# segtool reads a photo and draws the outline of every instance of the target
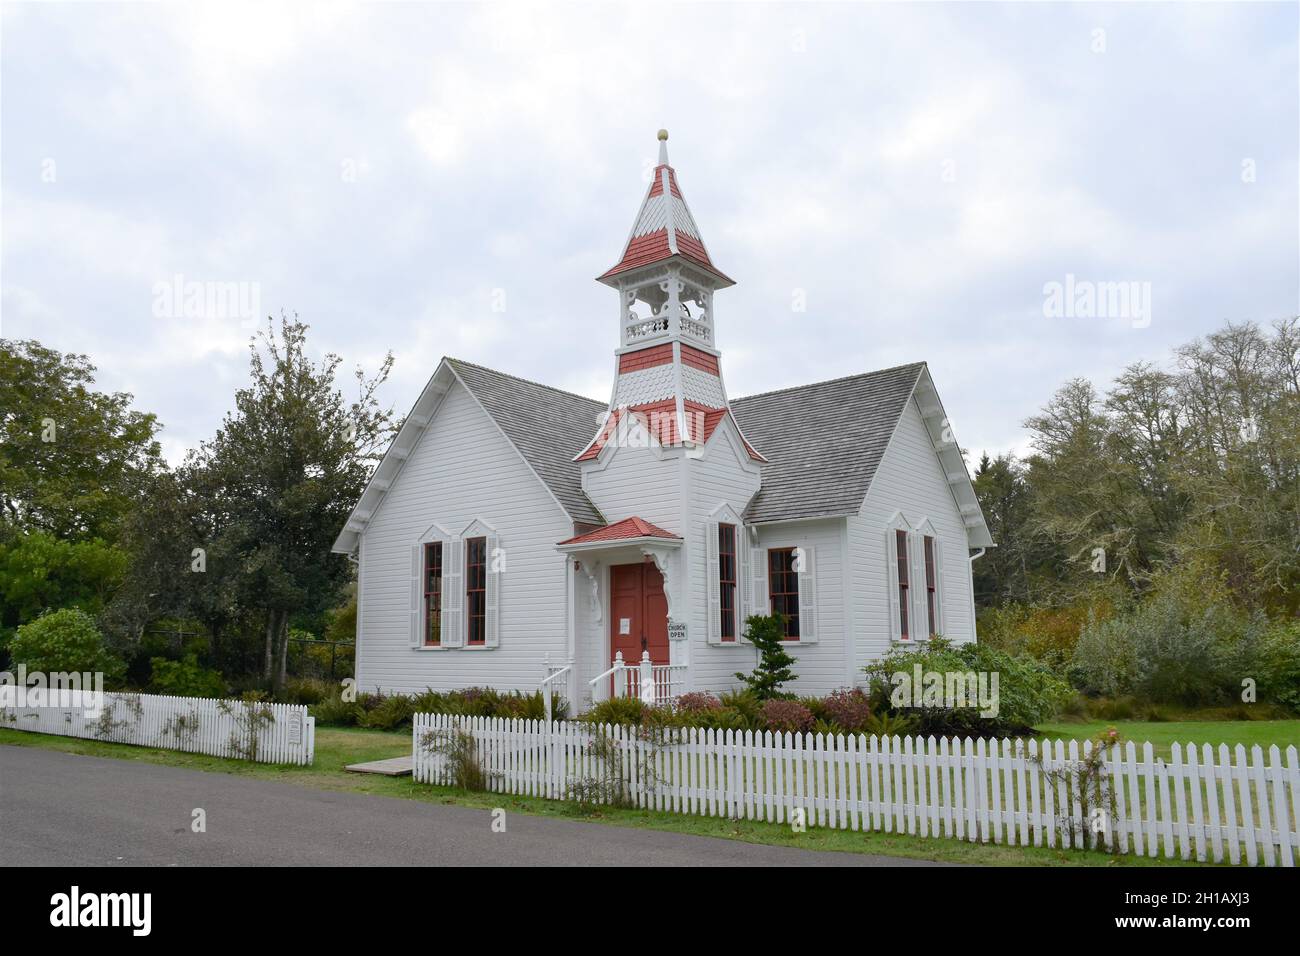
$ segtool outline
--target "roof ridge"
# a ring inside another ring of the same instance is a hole
[[[476,363],[449,356],[443,356],[444,360],[455,365],[461,365],[487,372],[573,398],[579,399],[602,407],[607,404],[595,399],[559,388],[555,386],[529,379]]]
[[[787,392],[805,389],[821,385],[828,385],[909,368],[920,368],[926,366],[925,360],[916,362],[904,363],[890,367],[842,376],[835,378],[756,393],[731,399],[732,404]]]

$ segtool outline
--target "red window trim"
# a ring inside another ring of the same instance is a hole
[[[927,598],[928,630],[929,636],[935,636],[936,632],[937,616],[936,618],[937,586],[934,550],[936,546],[934,537],[926,535],[923,539],[923,550],[925,567]]]
[[[736,639],[737,625],[736,615],[737,561],[736,525],[728,523],[719,523],[718,561],[719,589],[720,641],[733,643]]]
[[[908,533],[901,529],[896,529],[897,571],[899,599],[900,625],[900,639],[905,640],[910,640],[909,602],[910,590],[909,560],[908,549]]]
[[[769,604],[770,611],[774,614],[781,613],[785,615],[785,641],[795,642],[799,641],[799,605],[798,572],[794,570],[794,546],[785,548],[769,548],[767,552]],[[778,555],[788,555],[788,570],[774,567],[774,558]],[[784,609],[778,612],[777,597],[784,598]],[[778,590],[777,583],[785,585],[785,590]]]
[[[486,536],[465,538],[465,578],[466,596],[465,605],[466,627],[466,646],[484,646],[486,642],[486,608],[487,562]],[[481,614],[474,612],[476,597],[482,610]],[[478,561],[473,560],[477,555]],[[476,640],[476,626],[478,635]]]
[[[440,646],[441,626],[442,545],[440,541],[424,544],[423,588],[424,592],[424,614],[423,645],[428,646]]]

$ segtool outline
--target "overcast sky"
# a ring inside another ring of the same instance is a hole
[[[397,357],[387,396],[404,413],[444,353],[607,400],[618,333],[616,294],[592,280],[618,259],[645,188],[660,126],[670,129],[670,157],[715,263],[738,282],[714,301],[727,388],[735,396],[926,359],[961,444],[973,453],[1025,448],[1022,421],[1073,375],[1104,382],[1133,360],[1166,358],[1171,347],[1233,320],[1270,321],[1300,311],[1297,4],[730,4],[669,6],[233,5],[207,6],[3,4],[0,135],[2,334],[90,355],[104,390],[126,390],[161,419],[168,459],[212,434],[246,375],[248,325],[236,314],[183,315],[159,306],[159,282],[244,283],[264,314],[295,310],[312,325],[314,344],[372,368],[389,348]],[[1150,283],[1148,315],[1045,315],[1045,285],[1075,281]]]

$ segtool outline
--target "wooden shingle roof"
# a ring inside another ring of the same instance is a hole
[[[572,518],[578,522],[604,524],[604,519],[581,489],[581,467],[572,460],[586,446],[606,411],[606,405],[587,398],[461,360],[448,358],[447,362]]]
[[[922,362],[888,369],[731,400],[732,411],[749,441],[769,460],[763,471],[761,489],[751,502],[745,516],[749,521],[760,522],[857,513],[923,368]]]

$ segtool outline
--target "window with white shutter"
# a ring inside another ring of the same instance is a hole
[[[721,523],[717,526],[717,543],[718,559],[716,569],[720,599],[720,640],[725,643],[736,642],[739,624],[737,600],[737,530],[735,524]]]
[[[444,565],[441,643],[443,647],[462,647],[464,642],[463,623],[463,613],[464,597],[462,585],[464,562],[464,551],[462,538],[452,536],[444,542]]]
[[[895,514],[887,525],[884,535],[886,590],[891,639],[896,640],[910,640],[915,615],[914,600],[911,587],[913,579],[912,564],[911,529],[906,519],[900,514]]]
[[[497,647],[499,643],[500,617],[500,592],[505,570],[505,554],[501,546],[500,536],[490,533],[486,538],[488,563],[487,570],[485,599],[486,605],[484,642],[486,647]]]
[[[914,563],[917,598],[916,637],[926,637],[943,634],[942,584],[942,543],[929,519],[919,525],[914,538],[915,559]]]
[[[798,578],[799,639],[802,643],[816,643],[819,631],[816,568],[816,548],[812,545],[806,545],[796,549],[796,560],[795,567]]]
[[[780,617],[783,623],[785,640],[796,641],[800,639],[801,627],[801,605],[799,595],[800,576],[797,566],[802,566],[803,557],[796,554],[803,550],[792,547],[767,549],[768,585],[771,613]]]
[[[704,523],[704,544],[708,626],[707,631],[708,642],[712,644],[721,643],[721,602],[718,571],[719,560],[718,547],[719,523],[715,521],[709,521]]]
[[[749,548],[749,578],[751,582],[751,602],[747,608],[746,613],[751,616],[765,616],[771,614],[768,586],[768,561],[766,549],[760,547]]]

